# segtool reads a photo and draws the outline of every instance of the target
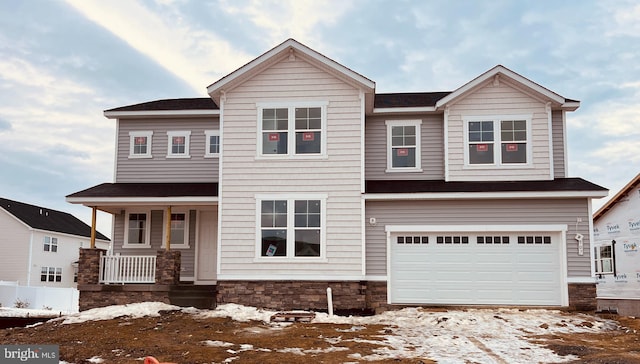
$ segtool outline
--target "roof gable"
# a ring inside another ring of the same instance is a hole
[[[499,82],[502,77],[509,79],[511,84],[514,84],[525,89],[531,94],[535,95],[540,98],[552,103],[553,106],[560,107],[573,111],[579,107],[579,101],[567,99],[560,95],[540,85],[501,65],[497,65],[444,97],[438,100],[436,104],[436,108],[442,108],[458,99],[475,90],[490,81]]]
[[[42,230],[80,236],[89,238],[91,235],[91,227],[72,215],[68,213],[6,199],[0,197],[0,208],[1,208],[28,226],[34,229]],[[101,240],[109,241],[109,238],[96,231],[96,237]]]
[[[307,61],[316,66],[330,73],[343,81],[363,90],[373,98],[373,94],[375,87],[375,82],[348,68],[300,43],[293,39],[289,39],[268,51],[236,70],[207,87],[207,92],[219,106],[222,94],[239,85],[256,74],[267,68],[273,64],[286,57],[302,57]]]
[[[635,188],[640,185],[640,173],[625,186],[613,197],[604,205],[600,208],[594,213],[593,218],[594,223],[616,206],[618,202],[619,202]]]

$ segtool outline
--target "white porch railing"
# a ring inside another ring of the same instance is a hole
[[[100,261],[100,283],[106,284],[115,283],[119,284],[132,283],[155,283],[156,256],[132,256],[110,255],[102,255]]]

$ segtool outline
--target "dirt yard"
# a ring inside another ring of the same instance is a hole
[[[153,355],[162,362],[189,363],[364,363],[363,357],[373,355],[381,350],[380,336],[395,330],[387,325],[370,325],[359,327],[341,324],[299,323],[274,325],[270,323],[253,321],[245,322],[235,321],[229,318],[205,318],[180,311],[161,311],[160,316],[136,318],[126,317],[64,325],[60,320],[52,321],[30,328],[17,328],[0,330],[0,344],[59,344],[61,360],[68,363],[142,363],[144,356]],[[626,317],[607,316],[618,323],[617,328],[601,333],[538,335],[526,336],[532,342],[541,344],[562,356],[573,355],[580,358],[571,363],[627,364],[640,363],[640,320]],[[387,359],[372,362],[378,363],[436,363],[426,357]],[[505,363],[499,357],[495,356],[494,363]],[[332,341],[339,338],[339,345]],[[587,319],[583,325],[591,325]]]

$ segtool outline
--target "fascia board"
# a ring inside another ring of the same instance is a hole
[[[92,198],[74,197],[67,197],[66,201],[73,204],[80,204],[88,206],[112,206],[135,205],[141,206],[146,205],[186,204],[195,205],[206,205],[218,203],[218,197],[212,197],[210,197],[96,197]]]
[[[104,111],[104,116],[110,119],[114,119],[126,117],[162,117],[185,116],[215,116],[220,115],[220,110],[150,110],[148,111]]]
[[[364,194],[365,200],[438,200],[461,199],[522,199],[545,198],[574,198],[578,197],[593,198],[601,198],[607,195],[607,191],[552,191],[546,192],[543,191],[539,192],[461,192],[439,193],[368,193]]]
[[[395,107],[391,108],[373,108],[373,114],[388,114],[409,113],[431,113],[437,111],[435,107]]]

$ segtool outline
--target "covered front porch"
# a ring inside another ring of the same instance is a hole
[[[116,183],[99,185],[67,196],[67,202],[82,204],[92,209],[92,235],[90,248],[81,250],[79,263],[78,284],[80,295],[81,309],[108,305],[155,300],[175,304],[183,303],[190,306],[210,306],[215,300],[215,290],[217,265],[218,203],[217,183],[197,183],[181,184],[159,183]],[[112,214],[112,244],[108,250],[95,249],[96,216],[97,210]],[[191,295],[197,302],[186,302],[183,298]]]

